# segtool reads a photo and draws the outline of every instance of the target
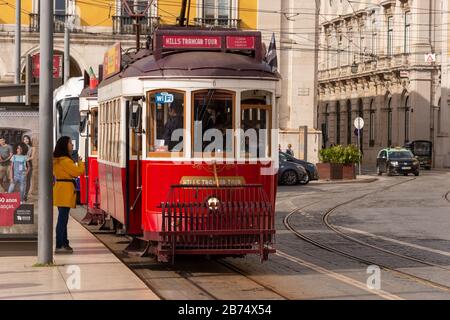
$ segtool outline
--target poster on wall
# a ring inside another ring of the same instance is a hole
[[[38,211],[38,150],[39,146],[38,117],[38,111],[15,108],[2,108],[0,111],[0,236],[14,236],[21,235],[28,236],[37,234],[37,219],[36,215]]]

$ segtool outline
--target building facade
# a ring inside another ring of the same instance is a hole
[[[116,42],[120,41],[124,50],[136,46],[134,20],[129,15],[121,0],[82,0],[54,0],[54,44],[55,55],[64,56],[64,27],[67,22],[71,28],[71,42],[70,55],[71,61],[70,76],[81,76],[83,70],[88,70],[90,66],[95,70],[98,65],[102,63],[105,51]],[[189,10],[189,24],[211,27],[224,27],[250,29],[254,30],[257,26],[257,0],[240,1],[236,0],[192,0]],[[130,7],[137,11],[144,12],[144,17],[140,19],[141,42],[144,47],[147,35],[160,26],[176,24],[180,13],[181,1],[143,0],[126,0]],[[14,79],[14,46],[15,6],[16,0],[5,0],[0,3],[0,83],[12,83]],[[21,0],[21,20],[22,30],[21,53],[22,57],[21,66],[24,71],[26,54],[34,55],[39,53],[39,0]],[[150,1],[151,5],[146,9]]]
[[[317,127],[323,131],[322,146],[358,144],[353,123],[355,118],[359,116],[365,120],[365,126],[361,134],[361,144],[364,156],[363,164],[374,168],[377,154],[381,148],[391,146],[402,146],[407,142],[417,140],[428,140],[434,142],[434,166],[439,167],[450,166],[448,130],[450,122],[447,99],[442,99],[442,55],[444,31],[442,26],[447,14],[442,8],[446,0],[373,0],[362,2],[343,0],[328,0],[321,3],[320,19],[319,64],[319,101],[317,109]]]
[[[279,125],[280,129],[279,142],[283,152],[291,143],[295,156],[314,163],[318,162],[318,154],[321,143],[321,132],[316,128],[315,121],[316,108],[318,101],[317,91],[318,67],[318,36],[319,18],[318,11],[320,7],[320,0],[300,1],[285,0],[273,1],[260,0],[258,8],[259,15],[258,20],[258,29],[262,31],[266,43],[270,42],[273,33],[276,37],[278,53],[278,68],[282,77],[281,84],[281,95],[279,103]]]
[[[317,13],[319,0],[303,2],[298,9],[293,1],[239,0],[192,0],[188,9],[189,25],[209,27],[232,28],[261,31],[267,48],[274,33],[277,41],[278,69],[282,77],[281,84],[282,94],[279,98],[280,108],[279,118],[281,131],[279,140],[283,150],[291,143],[297,156],[316,162],[320,140],[320,132],[316,130],[314,118],[317,101],[316,89],[317,73],[317,35],[316,31],[319,22]],[[55,0],[54,23],[55,55],[64,56],[64,25],[68,22],[71,27],[70,76],[81,76],[83,71],[91,67],[95,70],[98,65],[102,63],[105,51],[116,42],[120,41],[124,50],[135,46],[133,19],[128,14],[121,0]],[[6,0],[0,3],[0,84],[14,83],[14,48],[15,0]],[[25,72],[25,56],[39,54],[39,0],[21,0],[22,8],[21,20],[22,26],[21,57],[21,71]],[[170,1],[154,0],[140,22],[141,38],[142,46],[145,46],[146,36],[161,25],[175,25],[180,14],[181,0]],[[144,0],[127,0],[128,4],[142,12],[150,1]],[[55,79],[55,86],[61,85],[63,72],[61,72],[61,79]]]

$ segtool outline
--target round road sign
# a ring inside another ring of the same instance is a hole
[[[354,122],[354,124],[355,128],[359,130],[363,129],[364,125],[364,119],[360,117],[357,117]]]

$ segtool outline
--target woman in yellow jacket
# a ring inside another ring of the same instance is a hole
[[[85,168],[81,158],[80,158],[76,164],[71,157],[73,146],[71,139],[65,136],[60,138],[57,142],[53,156],[53,172],[55,181],[54,182],[53,192],[54,206],[58,207],[58,219],[56,229],[56,248],[55,253],[72,253],[73,249],[69,245],[69,241],[67,235],[67,227],[70,209],[76,207],[76,198],[75,183],[74,179],[84,174]]]

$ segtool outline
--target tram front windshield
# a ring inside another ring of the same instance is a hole
[[[70,98],[58,101],[56,107],[58,115],[57,126],[58,126],[57,135],[58,139],[63,136],[69,136],[74,143],[74,151],[78,150],[80,117],[79,108],[79,98]],[[73,153],[76,155],[76,152]]]

